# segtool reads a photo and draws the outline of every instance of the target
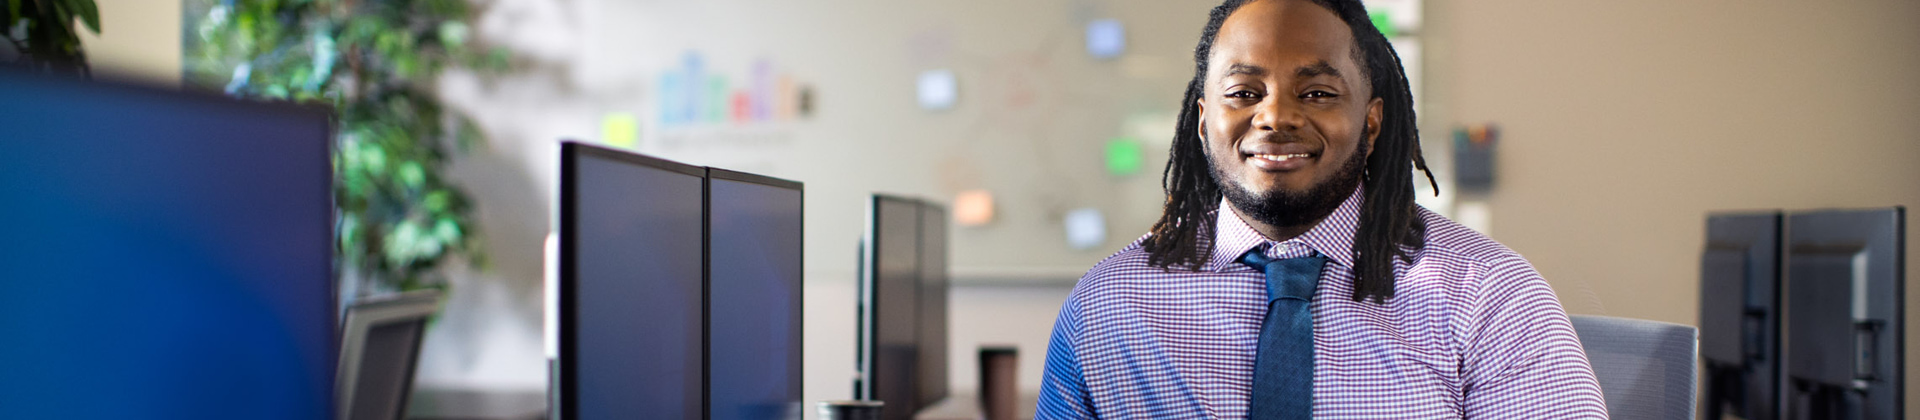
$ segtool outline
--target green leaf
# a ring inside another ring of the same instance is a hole
[[[446,21],[441,24],[438,29],[439,39],[441,43],[450,47],[458,47],[464,45],[470,32],[468,27],[465,23],[457,21]]]
[[[420,189],[426,180],[425,172],[420,163],[416,161],[408,161],[401,164],[399,178],[403,185],[410,189]]]
[[[445,190],[436,190],[426,195],[422,202],[425,207],[431,212],[436,213],[445,213],[449,208],[449,193]]]
[[[82,21],[93,33],[97,34],[101,33],[101,27],[99,13],[97,6],[93,0],[68,0],[68,3],[74,12],[78,14]]]
[[[448,243],[454,243],[459,241],[462,237],[461,231],[457,223],[451,218],[442,217],[437,220],[434,229],[434,234],[441,242]]]

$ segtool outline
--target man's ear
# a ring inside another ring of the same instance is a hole
[[[1376,97],[1371,99],[1368,105],[1368,110],[1365,122],[1365,136],[1367,143],[1367,155],[1369,158],[1375,149],[1375,142],[1377,138],[1382,130],[1383,110],[1383,99]]]
[[[1196,104],[1196,111],[1198,115],[1196,119],[1196,134],[1204,143],[1207,134],[1205,121],[1206,109],[1205,98],[1199,98],[1195,100]]]

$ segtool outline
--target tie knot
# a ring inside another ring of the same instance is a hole
[[[1316,252],[1301,257],[1280,259],[1268,258],[1264,252],[1268,247],[1263,245],[1250,251],[1241,258],[1241,262],[1266,274],[1268,297],[1270,301],[1278,299],[1289,298],[1311,302],[1313,293],[1317,285],[1321,270],[1327,258]]]

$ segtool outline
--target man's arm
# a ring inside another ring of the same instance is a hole
[[[1544,279],[1524,259],[1514,256],[1492,263],[1476,294],[1466,322],[1464,372],[1466,381],[1464,409],[1468,419],[1607,419],[1605,400],[1582,346],[1563,308]]]
[[[1075,297],[1069,297],[1056,320],[1048,348],[1042,383],[1035,420],[1068,419],[1087,419],[1096,418],[1075,348],[1073,339],[1079,329]]]

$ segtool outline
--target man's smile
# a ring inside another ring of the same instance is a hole
[[[1305,144],[1298,142],[1274,143],[1261,142],[1253,146],[1244,147],[1241,151],[1241,158],[1249,165],[1264,171],[1291,171],[1304,168],[1313,163],[1320,155],[1317,151],[1313,151]]]

